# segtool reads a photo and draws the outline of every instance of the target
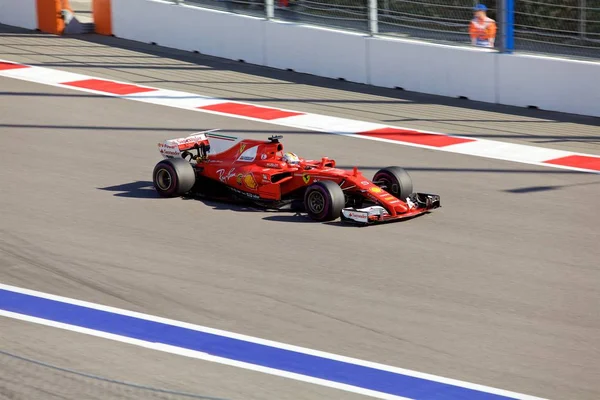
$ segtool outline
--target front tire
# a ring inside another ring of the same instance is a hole
[[[161,197],[174,197],[181,196],[190,191],[196,182],[195,172],[191,164],[187,161],[183,159],[164,159],[155,166],[153,173],[153,183],[156,190]]]
[[[306,190],[304,196],[304,207],[309,217],[314,220],[320,222],[332,221],[339,217],[345,205],[345,197],[341,188],[334,181],[321,181],[311,184]]]
[[[388,193],[405,202],[408,196],[413,193],[413,186],[411,177],[402,167],[392,166],[380,170],[373,176],[373,182],[377,185],[384,188]]]

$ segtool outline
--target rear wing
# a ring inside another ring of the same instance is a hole
[[[219,129],[213,129],[204,131],[197,132],[189,136],[183,138],[169,139],[159,143],[158,144],[159,151],[164,158],[180,157],[182,152],[199,147],[203,144],[210,147],[208,154],[214,155],[226,151],[242,140],[242,138],[215,133],[221,130]]]

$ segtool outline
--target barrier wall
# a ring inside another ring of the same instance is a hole
[[[307,73],[319,76],[337,79],[342,78],[349,81],[360,83],[368,83],[366,35],[317,27],[299,25],[292,23],[269,21],[263,21],[266,28],[264,40],[266,53],[267,66],[282,69],[292,69],[297,72]]]
[[[490,49],[452,46],[401,39],[372,37],[356,33],[271,20],[184,5],[177,5],[170,1],[154,0],[94,0],[94,15],[98,16],[98,33],[107,34],[113,33],[117,37],[225,58],[331,78],[392,88],[397,87],[416,92],[453,97],[465,97],[472,100],[516,106],[535,106],[541,109],[600,117],[600,62],[590,62],[547,57],[497,53]],[[0,0],[0,22],[33,29],[36,24],[36,2],[52,2],[60,0]]]
[[[541,109],[566,112],[600,117],[600,63],[575,60],[565,60],[556,58],[527,55],[510,55],[500,54],[496,56],[498,61],[498,103],[525,107],[535,106]]]
[[[382,38],[368,38],[368,56],[367,60],[371,85],[393,88],[397,87],[411,91],[453,97],[466,97],[471,100],[490,102],[496,102],[496,75],[497,71],[496,54],[493,50],[452,46],[414,41]]]
[[[148,43],[153,42],[159,45],[189,51],[197,51],[203,54],[237,60],[243,60],[250,63],[264,65],[265,61],[264,41],[265,33],[265,21],[260,18],[232,14],[215,10],[202,9],[197,7],[182,5],[156,0],[112,0],[112,31],[115,36]]]
[[[21,28],[34,30],[38,28],[36,0],[0,0],[0,23]]]
[[[304,73],[391,88],[397,87],[416,92],[453,97],[465,97],[471,100],[518,106],[535,106],[541,109],[589,115],[600,117],[600,63],[532,56],[501,54],[489,49],[453,46],[402,39],[375,37],[351,32],[278,21],[273,21],[157,0],[112,0],[113,31],[116,36],[215,56]]]

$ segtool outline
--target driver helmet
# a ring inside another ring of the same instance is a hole
[[[283,156],[282,160],[285,162],[290,165],[295,165],[299,164],[299,157],[295,154],[291,152],[286,152]]]

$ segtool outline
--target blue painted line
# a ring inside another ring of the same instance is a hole
[[[6,290],[0,288],[0,309],[11,312],[118,335],[154,343],[160,343],[210,354],[210,355],[340,383],[389,394],[419,400],[447,400],[514,399],[508,397],[414,377],[354,364],[217,335],[171,325],[123,315]]]
[[[506,13],[504,17],[506,22],[506,52],[510,54],[514,52],[515,46],[514,42],[515,18],[515,0],[506,0],[505,13]]]

